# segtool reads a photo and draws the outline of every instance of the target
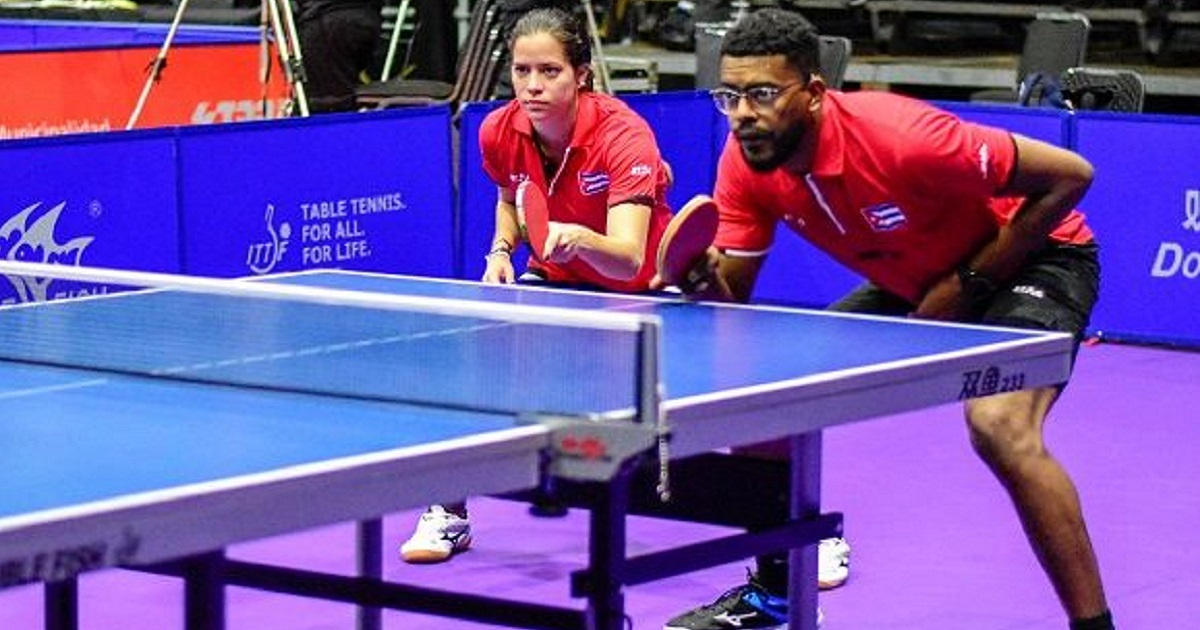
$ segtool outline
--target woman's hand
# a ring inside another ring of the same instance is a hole
[[[487,267],[483,276],[482,280],[488,283],[509,284],[514,283],[516,278],[510,255],[506,252],[493,252],[486,257]]]
[[[548,234],[542,254],[542,260],[560,264],[568,262],[579,256],[586,246],[587,242],[595,236],[595,232],[579,224],[550,221],[548,225]]]

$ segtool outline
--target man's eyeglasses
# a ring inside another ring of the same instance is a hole
[[[795,82],[783,86],[767,85],[759,85],[741,90],[725,87],[713,89],[710,93],[718,110],[724,114],[730,114],[736,110],[741,99],[746,98],[754,110],[762,111],[773,107],[780,96],[792,87],[805,85],[805,82]]]

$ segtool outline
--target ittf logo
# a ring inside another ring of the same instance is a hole
[[[1200,233],[1200,190],[1187,190],[1185,194],[1184,220],[1181,226],[1185,229]]]
[[[260,275],[267,274],[273,271],[286,253],[292,231],[291,225],[287,222],[281,222],[277,229],[274,223],[274,204],[267,204],[265,215],[265,227],[269,240],[249,244],[246,262],[248,268],[254,273]]]

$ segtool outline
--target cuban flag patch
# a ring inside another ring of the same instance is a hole
[[[906,224],[907,218],[899,207],[892,203],[884,203],[865,208],[861,211],[871,228],[877,232],[884,232],[899,229]]]
[[[585,195],[594,195],[608,190],[610,183],[610,179],[607,173],[600,171],[585,172],[579,174],[580,191]]]

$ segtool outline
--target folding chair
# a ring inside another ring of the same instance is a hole
[[[489,40],[496,37],[494,22],[500,0],[479,0],[472,12],[468,32],[460,51],[455,83],[449,84],[439,81],[395,78],[362,86],[356,91],[356,100],[359,107],[365,109],[379,109],[401,106],[446,103],[455,104],[470,100],[471,88],[478,79],[478,75],[490,56]]]
[[[1029,25],[1018,64],[1016,79],[1012,88],[995,90],[982,90],[971,95],[971,102],[1000,102],[1017,103],[1022,101],[1021,86],[1030,84],[1029,78],[1038,75],[1054,83],[1066,69],[1083,65],[1091,26],[1087,16],[1078,13],[1046,12],[1039,13]]]
[[[468,102],[491,100],[498,81],[498,74],[502,69],[508,56],[507,43],[509,32],[515,22],[513,15],[502,15],[489,20],[489,26],[480,38],[478,57],[478,62],[470,72],[465,83],[461,101]]]
[[[852,44],[849,38],[837,36],[829,36],[821,35],[820,40],[820,73],[829,87],[835,89],[841,89],[852,52]]]
[[[1059,85],[1065,99],[1073,109],[1140,113],[1143,109],[1145,97],[1145,85],[1142,76],[1136,71],[1079,67],[1067,69],[1063,74]]]

